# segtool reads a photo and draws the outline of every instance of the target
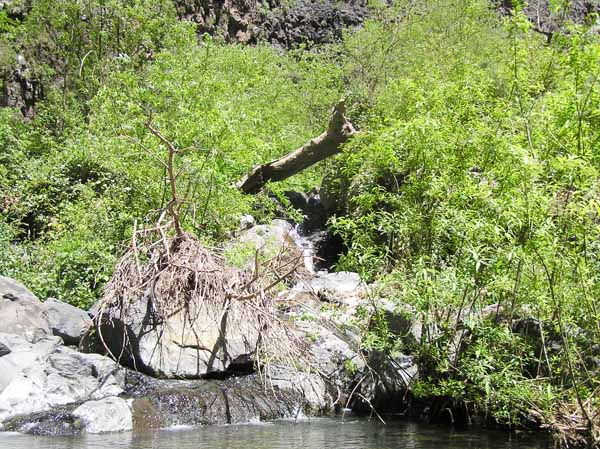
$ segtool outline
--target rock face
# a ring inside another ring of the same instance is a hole
[[[560,12],[553,12],[549,0],[530,0],[524,7],[523,11],[539,30],[543,32],[554,32],[558,30],[563,20],[560,16]],[[600,6],[597,1],[591,0],[574,0],[569,2],[570,6],[568,18],[576,23],[583,23],[591,14],[600,12]],[[506,14],[511,12],[515,2],[508,0],[494,0],[501,12]]]
[[[278,0],[268,0],[264,1],[252,0],[177,0],[176,5],[180,18],[196,22],[199,34],[206,33],[222,37],[228,41],[244,43],[253,43],[264,40],[283,48],[290,48],[301,43],[324,44],[340,38],[343,28],[360,25],[367,15],[366,0],[354,0],[338,2],[331,0],[304,0],[289,2]]]
[[[32,343],[20,336],[8,334],[0,334],[0,342],[12,352],[0,358],[0,422],[18,415],[50,410],[51,408],[92,399],[99,399],[120,394],[123,390],[124,380],[122,371],[116,363],[105,357],[95,354],[83,354],[63,346],[60,337],[48,337]]]
[[[40,435],[59,435],[83,432],[95,433],[131,430],[135,432],[176,425],[223,424],[296,417],[300,414],[323,415],[349,405],[359,411],[369,411],[373,404],[380,410],[401,410],[404,395],[418,374],[416,362],[410,353],[383,354],[363,350],[361,337],[379,311],[396,335],[419,340],[408,316],[410,310],[373,298],[371,288],[363,284],[356,273],[333,273],[319,272],[281,293],[276,300],[278,318],[289,322],[290,329],[294,330],[310,370],[300,370],[284,361],[267,368],[269,376],[265,380],[252,373],[241,373],[240,367],[253,368],[259,332],[233,301],[229,308],[188,302],[164,321],[158,321],[153,315],[149,291],[124,310],[96,309],[100,326],[89,332],[88,337],[100,331],[112,354],[137,371],[129,371],[103,355],[82,353],[63,345],[62,338],[76,340],[87,321],[80,312],[59,301],[51,300],[45,302],[51,312],[49,322],[46,308],[25,287],[7,278],[0,278],[7,311],[18,301],[28,305],[26,326],[10,328],[22,335],[0,333],[0,425],[4,429]],[[242,232],[242,241],[261,248],[268,244],[291,243],[300,254],[302,249],[290,234],[293,228],[284,221],[268,226],[254,226]],[[46,325],[45,331],[31,324],[41,319]],[[50,335],[50,322],[53,331],[62,337]]]
[[[3,333],[20,335],[30,342],[34,342],[48,336],[52,335],[48,318],[48,314],[44,306],[35,295],[34,295],[24,286],[20,283],[10,278],[0,276],[0,329]]]
[[[50,298],[43,303],[48,313],[49,323],[53,334],[62,338],[65,344],[70,345],[78,345],[82,337],[85,333],[92,325],[92,321],[86,312],[80,309],[53,298]]]
[[[16,62],[13,66],[10,72],[0,74],[4,78],[2,84],[3,88],[0,92],[0,107],[14,107],[19,109],[25,118],[31,119],[35,114],[35,105],[39,99],[43,98],[43,89],[41,84],[34,75],[29,65],[21,55],[17,55]]]
[[[85,428],[88,433],[99,433],[125,431],[133,430],[133,424],[132,413],[126,401],[117,397],[110,397],[96,401],[88,401],[77,408],[71,413],[77,418],[81,420]]]
[[[258,28],[257,36],[275,45],[287,48],[291,48],[300,44],[325,44],[341,39],[343,29],[347,27],[356,27],[362,24],[367,16],[367,2],[362,0],[348,0],[339,2],[331,0],[302,0],[291,3],[291,6],[281,6],[264,15]]]
[[[416,358],[413,353],[420,341],[422,330],[413,309],[405,304],[397,304],[388,299],[374,297],[373,287],[364,285],[357,274],[348,272],[328,273],[321,272],[313,278],[299,284],[281,296],[281,301],[288,304],[286,314],[294,318],[294,322],[309,345],[309,349],[317,365],[328,381],[327,393],[338,392],[338,406],[350,406],[354,411],[370,413],[372,407],[381,412],[404,412],[407,408],[406,393],[420,376]],[[388,330],[403,343],[403,351],[386,354],[374,350],[368,351],[362,349],[361,339],[365,331],[375,324],[375,317],[385,320]]]

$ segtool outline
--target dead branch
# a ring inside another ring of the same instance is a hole
[[[256,166],[253,170],[237,183],[237,187],[245,194],[254,194],[259,192],[267,182],[274,182],[284,180],[321,161],[340,152],[343,144],[357,133],[352,124],[345,116],[345,103],[341,100],[333,109],[327,131],[312,139],[301,147],[282,157],[273,161]]]
[[[173,224],[178,238],[184,235],[180,225],[179,216],[179,202],[176,189],[176,181],[177,175],[175,174],[174,163],[175,155],[179,152],[172,142],[165,138],[163,134],[158,129],[153,126],[151,116],[145,124],[147,129],[163,143],[168,148],[168,156],[166,166],[169,178],[169,182],[171,193],[171,199],[167,205],[166,209],[169,211],[173,219]]]

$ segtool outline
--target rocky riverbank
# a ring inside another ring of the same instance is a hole
[[[397,355],[381,372],[385,376],[373,375],[369,354],[361,349],[361,339],[372,315],[379,309],[389,315],[392,331],[400,333],[416,332],[412,339],[418,339],[419,330],[388,302],[370,296],[371,291],[355,273],[330,273],[324,271],[310,275],[280,291],[276,299],[278,319],[285,321],[311,361],[311,367],[298,367],[291,363],[270,364],[267,372],[262,372],[257,348],[259,336],[254,326],[232,308],[225,316],[200,304],[192,305],[198,318],[191,325],[184,314],[174,314],[165,322],[152,322],[148,299],[144,295],[125,313],[119,314],[95,307],[88,313],[55,299],[42,302],[20,283],[5,277],[0,278],[0,419],[3,429],[39,435],[61,435],[83,432],[96,433],[181,425],[222,424],[335,413],[352,404],[361,409],[374,402],[380,404],[406,390],[419,371],[409,354]],[[292,242],[299,253],[307,251],[307,244],[286,221],[276,221],[270,225],[255,226],[243,231],[239,241],[259,245],[283,245]]]
[[[142,294],[126,308],[111,309],[98,303],[88,313],[51,297],[43,302],[16,280],[0,276],[0,429],[38,435],[61,435],[129,431],[184,425],[216,425],[335,414],[350,408],[354,413],[377,414],[395,413],[427,421],[443,421],[460,426],[487,422],[462,401],[445,396],[416,399],[411,387],[427,372],[426,362],[418,358],[420,343],[440,331],[430,326],[408,305],[387,300],[385,292],[373,285],[365,285],[356,273],[313,271],[311,246],[287,221],[277,220],[269,225],[253,225],[252,220],[244,219],[240,234],[230,248],[240,252],[240,244],[270,252],[291,244],[297,255],[305,255],[300,280],[282,287],[275,297],[277,319],[284,323],[303,352],[302,359],[274,358],[275,362],[260,359],[260,328],[234,304],[223,309],[211,304],[194,303],[162,320],[155,320],[148,294]],[[505,309],[494,305],[463,313],[455,324],[454,355],[477,341],[464,323],[507,320]],[[365,341],[373,327],[383,324],[389,337],[402,343],[402,350],[378,351]],[[525,318],[513,321],[513,331],[529,339],[539,338],[539,322]],[[548,345],[559,348],[561,341],[554,341],[550,330],[545,331]]]

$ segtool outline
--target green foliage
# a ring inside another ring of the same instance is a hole
[[[511,424],[524,419],[532,408],[552,413],[557,402],[550,399],[566,384],[578,388],[560,392],[563,400],[574,401],[576,394],[594,390],[600,383],[597,373],[590,376],[582,354],[589,353],[591,341],[600,337],[600,317],[597,306],[598,270],[598,192],[600,40],[596,34],[576,25],[555,36],[551,45],[529,29],[529,21],[518,13],[503,23],[488,9],[488,2],[455,0],[450,2],[396,2],[395,7],[380,9],[378,18],[347,37],[343,51],[346,60],[345,71],[351,82],[354,114],[364,129],[360,137],[352,140],[330,171],[337,177],[335,195],[345,199],[341,214],[331,220],[331,228],[349,243],[349,251],[339,262],[338,269],[359,271],[365,278],[385,282],[400,301],[414,305],[428,329],[439,329],[425,338],[419,350],[430,376],[417,387],[418,394],[459,398],[478,403],[499,421]],[[509,323],[477,323],[469,330],[471,342],[467,350],[453,348],[458,317],[491,304],[500,304],[510,317],[534,316],[559,335],[560,350],[547,358],[512,332]],[[389,338],[384,328],[375,328],[366,341],[378,347]],[[568,328],[577,328],[590,337],[578,340],[564,334]]]
[[[124,67],[138,67],[152,58],[154,53],[177,42],[180,34],[186,35],[187,25],[178,22],[173,2],[163,0],[137,0],[133,1],[115,0],[38,0],[33,2],[22,25],[14,32],[15,44],[19,46],[26,60],[35,65],[34,69],[38,77],[50,80],[60,78],[60,84],[49,83],[48,87],[57,89],[63,97],[62,107],[86,108],[85,101],[91,99],[99,88],[114,71]]]
[[[249,47],[219,45],[209,36],[196,37],[191,24],[178,21],[170,0],[36,0],[22,20],[11,19],[0,9],[0,64],[6,72],[21,53],[46,94],[32,122],[24,123],[14,110],[0,109],[0,272],[22,280],[42,297],[56,296],[84,308],[97,299],[134,227],[154,224],[170,199],[165,171],[166,147],[146,126],[150,122],[178,150],[175,161],[177,191],[182,199],[181,226],[217,246],[233,234],[241,214],[251,213],[261,222],[273,216],[272,201],[265,195],[243,196],[234,183],[256,164],[279,157],[323,131],[331,105],[345,94],[353,123],[361,130],[340,156],[269,188],[279,198],[286,189],[310,190],[326,174],[331,195],[340,208],[329,227],[343,237],[349,248],[337,266],[383,284],[398,302],[412,304],[426,331],[417,349],[425,373],[413,391],[418,396],[439,396],[473,403],[496,421],[512,425],[523,421],[532,409],[552,416],[560,402],[591,398],[600,382],[590,363],[592,342],[600,340],[600,227],[599,157],[600,141],[600,45],[598,35],[583,26],[567,25],[550,42],[530,30],[529,21],[518,11],[502,20],[485,0],[371,2],[373,14],[361,30],[348,31],[339,45],[281,53],[265,45]],[[365,349],[391,353],[411,349],[391,333],[383,315],[371,317],[371,330],[363,339]],[[522,338],[510,325],[521,316],[539,319],[544,338]],[[225,251],[230,263],[241,265],[252,257],[253,248],[240,246]],[[489,304],[499,304],[504,315],[496,320],[477,315]],[[456,335],[464,335],[469,345],[456,344]]]
[[[269,217],[272,212],[267,206],[254,210],[255,204],[272,204],[265,195],[258,199],[241,194],[233,184],[257,163],[278,157],[322,131],[330,108],[342,91],[339,70],[325,53],[280,55],[266,45],[253,48],[217,45],[207,38],[199,46],[189,26],[178,25],[179,35],[161,40],[154,48],[164,47],[141,66],[110,60],[105,72],[83,82],[73,93],[74,106],[65,108],[62,92],[51,89],[32,123],[24,124],[11,110],[2,110],[0,125],[0,205],[7,228],[2,234],[2,242],[24,256],[10,265],[3,261],[0,270],[24,280],[40,297],[56,296],[83,307],[89,306],[99,295],[136,221],[138,227],[155,223],[168,200],[165,166],[167,152],[165,146],[145,127],[149,119],[179,151],[176,157],[177,189],[184,202],[182,226],[212,244],[219,244],[237,228],[241,214],[251,213],[259,219]],[[315,185],[319,168],[309,171],[274,190]],[[168,15],[161,21],[139,16],[140,25],[162,29],[170,20]],[[102,38],[109,47],[118,38]],[[86,63],[102,64],[89,56]],[[71,55],[68,44],[61,50]],[[83,6],[76,3],[74,15]],[[88,25],[81,25],[88,34]]]

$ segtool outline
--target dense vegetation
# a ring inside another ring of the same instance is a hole
[[[56,296],[85,308],[96,299],[134,225],[153,223],[166,202],[164,148],[145,126],[150,121],[178,148],[179,188],[187,197],[182,225],[213,245],[224,241],[246,211],[265,221],[274,213],[266,194],[245,197],[233,184],[256,163],[284,154],[323,130],[331,104],[345,95],[352,120],[361,131],[336,159],[269,188],[276,194],[290,187],[306,191],[325,178],[323,195],[336,199],[336,215],[330,219],[330,229],[343,237],[349,249],[336,268],[357,271],[400,302],[410,304],[427,329],[417,350],[427,371],[414,389],[416,396],[448,398],[503,424],[552,423],[562,414],[578,410],[589,428],[600,405],[600,305],[599,186],[600,174],[600,40],[590,25],[573,25],[566,20],[551,41],[535,32],[518,7],[510,18],[501,18],[487,0],[398,1],[391,5],[372,5],[372,18],[335,45],[283,53],[266,46],[225,45],[206,35],[197,37],[191,25],[178,21],[170,0],[111,1],[37,0],[23,18],[11,18],[0,9],[0,60],[6,68],[22,53],[45,88],[33,120],[25,123],[17,110],[0,109],[0,272],[21,279],[43,297]],[[402,350],[402,339],[392,338],[381,325],[365,341],[368,348],[390,351]],[[552,2],[557,11],[569,9],[569,2]]]

